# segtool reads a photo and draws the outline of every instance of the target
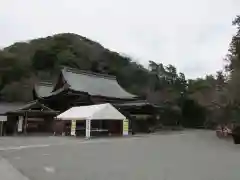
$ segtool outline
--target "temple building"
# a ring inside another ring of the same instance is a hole
[[[83,71],[71,68],[64,67],[61,72],[57,81],[55,85],[43,82],[35,85],[34,92],[34,98],[41,100],[45,104],[55,109],[61,110],[61,111],[69,108],[73,106],[82,105],[98,104],[107,102],[112,103],[119,103],[124,102],[135,101],[140,99],[139,97],[129,93],[120,86],[116,79],[116,77],[112,76]]]
[[[158,116],[158,107],[151,104],[145,101],[144,98],[134,95],[128,92],[120,86],[116,78],[116,77],[108,75],[90,72],[67,67],[64,67],[61,71],[57,79],[56,83],[42,82],[36,83],[33,89],[33,95],[34,101],[31,102],[17,109],[5,113],[8,117],[8,119],[15,119],[7,123],[6,127],[13,124],[17,124],[13,131],[18,131],[23,133],[32,132],[47,132],[51,133],[60,127],[63,128],[59,123],[54,123],[54,117],[72,107],[79,106],[107,103],[111,103],[116,108],[130,120],[130,129],[134,129],[134,131],[148,131],[148,128]],[[69,125],[64,126],[65,131],[69,131]]]

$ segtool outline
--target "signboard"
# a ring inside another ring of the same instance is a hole
[[[91,121],[92,120],[88,119],[86,121],[86,135],[85,133],[86,138],[90,138],[91,126]]]
[[[6,121],[7,121],[7,116],[0,116],[0,122],[3,121],[1,122]]]
[[[129,127],[129,123],[128,119],[124,119],[123,122],[123,135],[128,135]]]
[[[22,132],[23,130],[23,117],[21,116],[19,117],[18,126],[18,132]]]
[[[72,136],[76,136],[76,120],[72,120],[71,123],[71,134]]]

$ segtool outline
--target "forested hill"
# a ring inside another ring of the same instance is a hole
[[[9,101],[26,101],[31,100],[31,92],[33,85],[36,81],[45,80],[50,81],[54,79],[62,66],[68,66],[85,70],[109,74],[117,76],[120,84],[125,88],[132,93],[144,96],[148,96],[150,92],[154,92],[169,84],[177,84],[179,92],[185,90],[185,79],[184,74],[177,74],[177,71],[175,67],[171,65],[165,67],[161,64],[154,63],[152,60],[150,63],[150,71],[141,65],[131,60],[131,58],[122,56],[118,53],[110,51],[98,43],[79,35],[75,34],[65,33],[38,39],[31,40],[26,42],[18,42],[0,51],[0,65],[1,69],[0,83],[1,99]],[[161,71],[166,79],[164,82],[160,83],[157,76],[156,78],[156,73]]]
[[[138,65],[131,63],[129,58],[120,56],[118,53],[112,52],[106,49],[98,43],[76,34],[64,33],[66,34],[59,34],[52,36],[31,40],[27,42],[18,42],[0,51],[0,65],[1,69],[0,84],[1,95],[2,99],[9,101],[27,101],[32,98],[24,93],[29,92],[36,81],[43,80],[52,81],[57,74],[62,65],[81,69],[117,75],[126,73],[126,68],[130,68],[129,73],[139,71],[145,76],[146,76],[145,72]],[[138,83],[138,78],[134,79],[131,75],[131,81]],[[122,82],[127,86],[128,86],[128,82]],[[18,89],[24,89],[21,93]]]
[[[119,82],[125,89],[134,94],[144,96],[151,102],[158,104],[165,105],[176,110],[181,109],[182,118],[190,120],[188,122],[192,123],[194,118],[198,117],[205,122],[227,122],[240,119],[240,85],[239,81],[240,73],[240,16],[237,16],[233,23],[237,31],[233,37],[230,45],[229,52],[226,56],[228,63],[225,69],[216,72],[217,76],[209,75],[205,77],[187,81],[183,73],[178,72],[174,66],[154,62],[154,60],[149,60],[149,67],[145,68],[140,64],[131,60],[131,58],[120,55],[119,53],[108,50],[98,43],[79,35],[66,33],[33,40],[26,42],[19,42],[7,47],[0,51],[0,101],[27,101],[32,100],[32,89],[35,82],[40,81],[54,81],[62,66],[68,66],[80,69],[109,74],[117,76]],[[200,111],[203,116],[198,116]]]

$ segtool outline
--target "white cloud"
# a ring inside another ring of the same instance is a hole
[[[176,65],[179,70],[184,72],[189,77],[193,77],[202,76],[209,73],[213,73],[222,68],[223,64],[222,60],[227,52],[228,47],[235,30],[231,25],[231,21],[240,11],[240,4],[239,0],[152,0],[90,0],[86,1],[82,0],[24,0],[10,0],[1,2],[0,11],[0,46],[5,46],[20,40],[27,40],[32,38],[41,37],[57,33],[68,32],[76,33],[90,38],[99,42],[110,49],[130,55],[138,59],[142,63],[147,65],[148,60],[152,60],[166,64],[170,63]]]

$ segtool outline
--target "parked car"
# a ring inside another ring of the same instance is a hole
[[[240,144],[240,125],[238,125],[234,127],[232,131],[232,135],[234,143],[236,144]]]
[[[229,127],[225,126],[218,126],[216,130],[216,135],[220,138],[228,137],[232,135],[232,131]]]

